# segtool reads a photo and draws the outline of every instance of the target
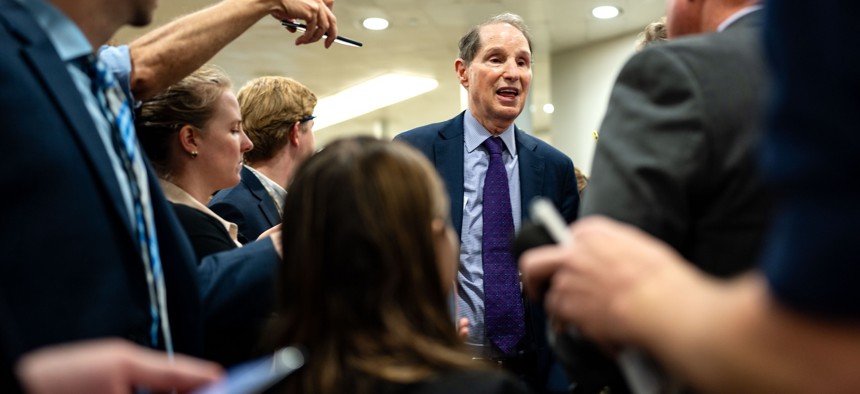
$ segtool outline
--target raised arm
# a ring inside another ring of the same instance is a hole
[[[136,100],[144,101],[192,72],[210,59],[220,50],[265,16],[270,15],[279,19],[303,19],[308,27],[305,33],[296,39],[295,45],[312,43],[327,35],[325,43],[326,49],[332,44],[337,34],[336,18],[332,11],[333,0],[223,0],[217,4],[177,19],[146,34],[135,40],[129,45],[132,64],[131,89]]]

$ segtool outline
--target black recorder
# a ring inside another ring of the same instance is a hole
[[[553,323],[547,322],[547,338],[554,353],[564,369],[567,377],[572,386],[571,393],[578,394],[595,394],[607,392],[613,394],[625,393],[640,394],[658,394],[667,392],[658,368],[643,354],[633,349],[625,349],[614,359],[605,354],[591,341],[580,335],[575,327],[570,327],[558,334],[552,329]],[[514,251],[517,261],[523,252],[534,247],[551,244],[562,244],[569,241],[567,224],[550,201],[544,198],[536,198],[530,205],[530,221],[524,222],[514,242]],[[549,288],[546,283],[544,292]],[[542,298],[538,304],[544,304]]]

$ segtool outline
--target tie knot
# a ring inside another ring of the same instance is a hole
[[[504,151],[504,144],[501,138],[495,137],[490,137],[485,140],[483,144],[486,149],[488,150],[491,155],[500,154]]]

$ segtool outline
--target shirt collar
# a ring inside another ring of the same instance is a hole
[[[732,24],[741,18],[751,13],[762,9],[763,5],[759,4],[755,4],[750,6],[745,7],[736,12],[726,19],[718,26],[717,31],[722,32]]]
[[[228,232],[232,240],[241,246],[238,242],[238,226],[234,223],[228,221],[222,218],[177,185],[164,179],[158,179],[167,200],[173,203],[178,204],[185,205],[198,210],[218,220],[225,228]]]
[[[16,0],[26,9],[31,13],[37,23],[46,34],[57,52],[62,61],[66,62],[92,54],[93,49],[88,40],[77,26],[61,12],[51,4],[43,0]]]
[[[464,117],[464,133],[466,148],[468,152],[472,152],[488,138],[493,136],[474,116],[467,108]],[[515,131],[515,125],[512,123],[508,128],[499,135],[512,157],[516,157]]]
[[[280,195],[286,196],[286,190],[280,185],[266,176],[266,175],[260,172],[251,166],[245,165],[245,168],[252,172],[267,188],[272,188],[274,192]]]

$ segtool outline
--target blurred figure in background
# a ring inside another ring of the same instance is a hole
[[[456,234],[450,224],[448,201],[441,181],[428,161],[418,152],[404,144],[359,137],[337,141],[306,161],[297,172],[284,206],[284,260],[278,280],[277,303],[278,322],[267,334],[271,337],[273,349],[288,345],[301,345],[308,351],[307,365],[286,379],[280,390],[289,393],[522,393],[527,391],[520,382],[471,359],[456,331],[449,304],[458,264]]]
[[[668,40],[668,31],[666,25],[666,17],[664,16],[658,20],[647,25],[637,38],[636,50],[640,51],[650,45],[662,43]]]

